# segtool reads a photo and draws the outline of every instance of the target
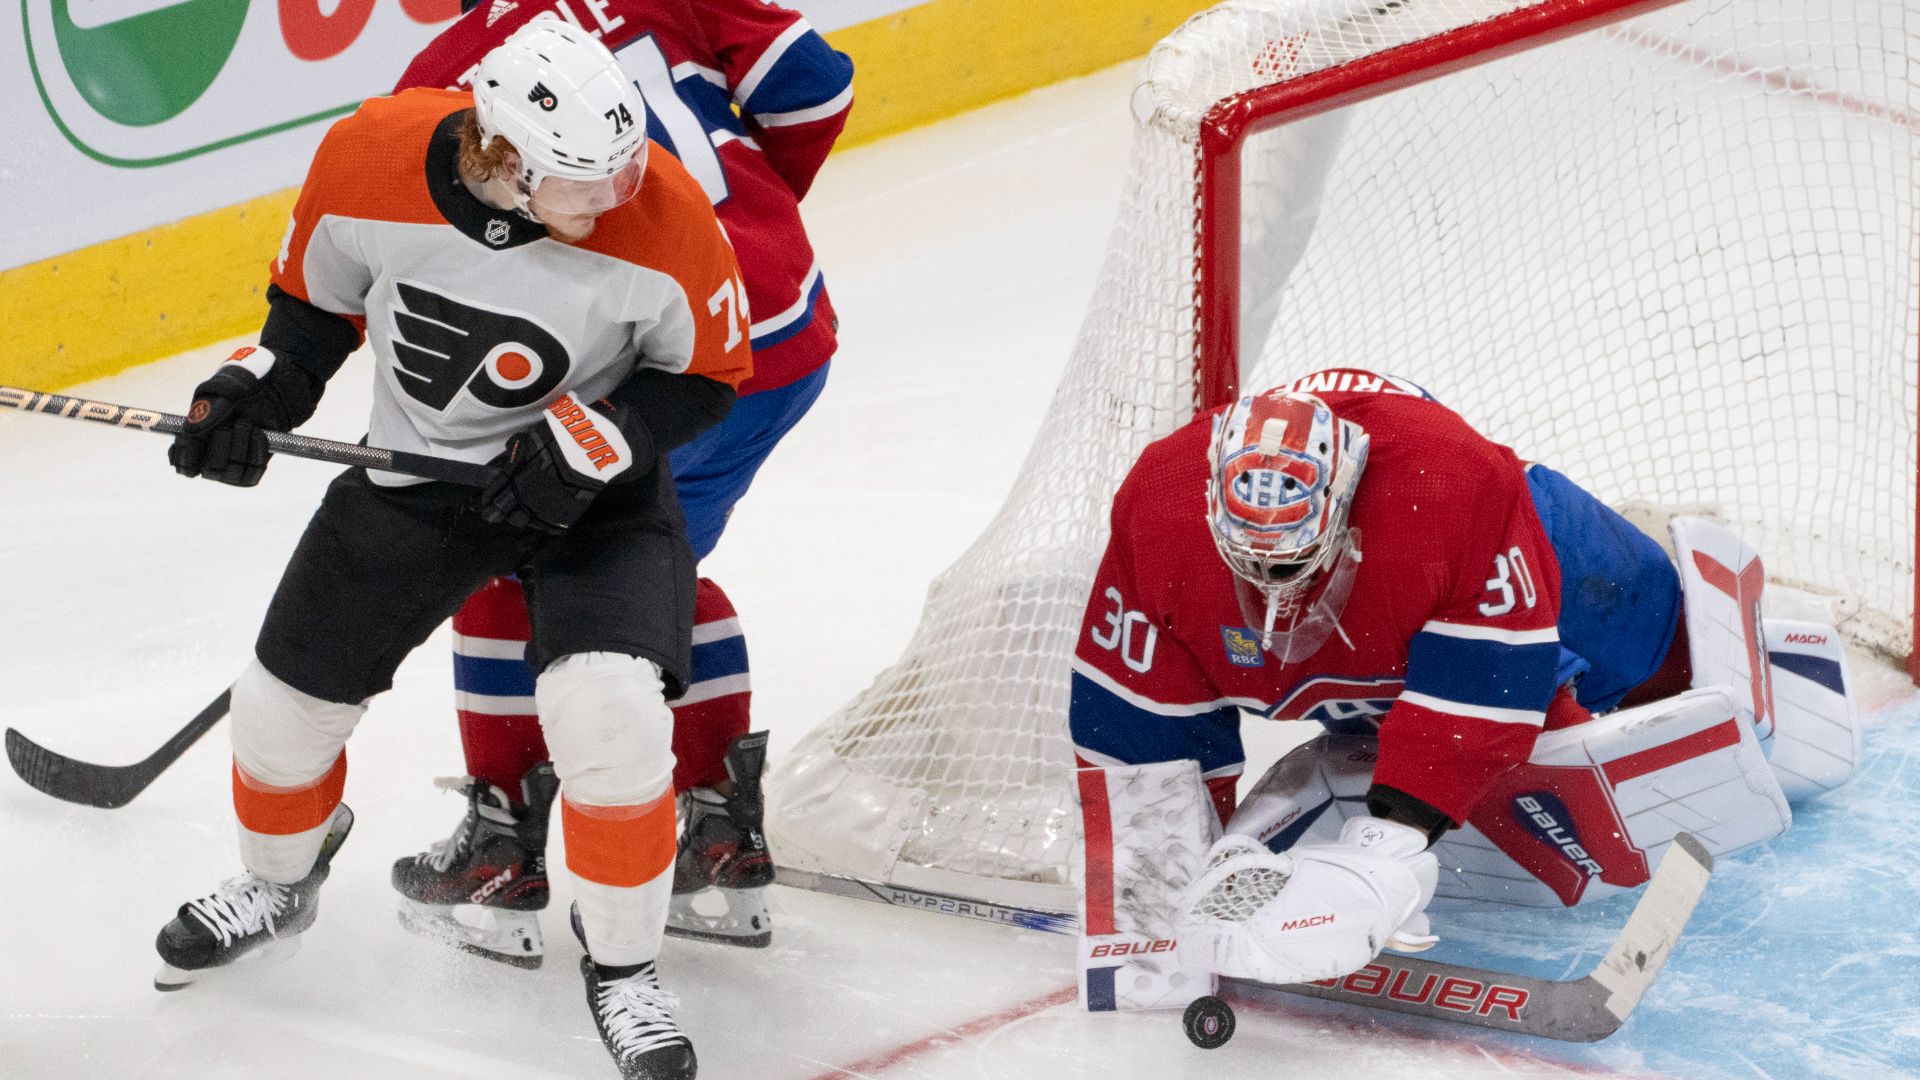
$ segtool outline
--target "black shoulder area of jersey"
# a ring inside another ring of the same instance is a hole
[[[544,226],[513,210],[502,210],[487,205],[474,196],[460,180],[458,169],[458,133],[470,110],[460,110],[446,116],[436,128],[429,142],[426,164],[428,189],[436,208],[453,227],[481,246],[490,250],[503,250],[546,238],[548,234]]]

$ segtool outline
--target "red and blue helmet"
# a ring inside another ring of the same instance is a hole
[[[1208,523],[1218,550],[1235,575],[1284,607],[1305,596],[1344,547],[1347,517],[1367,456],[1368,436],[1358,424],[1341,420],[1317,395],[1274,390],[1244,397],[1215,418],[1209,450]]]

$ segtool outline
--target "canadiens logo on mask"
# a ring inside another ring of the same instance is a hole
[[[1276,391],[1242,398],[1215,419],[1209,451],[1208,518],[1217,549],[1233,573],[1236,597],[1261,648],[1283,663],[1302,660],[1315,653],[1338,628],[1338,619],[1352,586],[1359,559],[1358,534],[1347,529],[1347,515],[1365,462],[1368,435],[1356,424],[1338,419],[1317,396]]]

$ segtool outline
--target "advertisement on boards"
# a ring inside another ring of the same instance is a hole
[[[0,168],[0,201],[37,210],[0,237],[0,271],[296,185],[327,124],[391,85],[415,53],[459,12],[458,0],[20,0],[10,26],[0,21],[0,91],[10,103],[9,158]],[[824,32],[914,6],[909,0],[797,0],[793,3]]]

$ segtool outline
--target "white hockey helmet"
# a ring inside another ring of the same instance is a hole
[[[518,151],[522,167],[516,178],[518,208],[531,214],[587,215],[605,212],[637,195],[646,165],[647,113],[638,89],[609,50],[586,32],[558,18],[536,17],[483,57],[473,82],[476,118],[484,141],[502,136]]]
[[[1208,524],[1218,551],[1234,575],[1243,610],[1270,650],[1275,630],[1289,630],[1318,613],[1320,622],[1336,621],[1352,583],[1348,516],[1367,457],[1369,436],[1358,424],[1340,418],[1316,395],[1276,390],[1244,397],[1213,419],[1207,491]]]

